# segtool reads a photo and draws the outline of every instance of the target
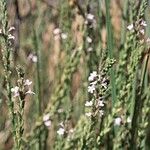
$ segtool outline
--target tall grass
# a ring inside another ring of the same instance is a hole
[[[1,0],[0,5],[0,37],[1,59],[2,57],[0,72],[2,73],[1,80],[1,113],[0,120],[2,120],[0,127],[0,149],[11,149],[22,150],[26,149],[37,150],[56,149],[60,150],[81,149],[89,150],[108,149],[116,150],[121,149],[149,149],[149,114],[150,110],[149,75],[149,47],[150,41],[147,33],[149,25],[145,19],[149,15],[145,11],[147,8],[147,0],[137,1],[113,1],[109,0],[93,2],[88,0],[83,3],[77,0],[59,1],[34,1],[30,2],[20,1],[13,3],[11,1]],[[19,16],[20,22],[19,27],[14,25],[16,20],[11,19],[16,15]],[[19,8],[17,12],[12,13],[12,8]],[[118,14],[114,14],[114,7],[118,10]],[[16,52],[16,45],[20,45]],[[10,115],[7,118],[6,112]],[[113,21],[114,17],[116,22]]]

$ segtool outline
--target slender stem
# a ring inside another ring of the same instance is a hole
[[[111,24],[110,11],[109,13],[110,7],[110,0],[105,0],[106,14],[106,20],[107,36],[107,42],[108,54],[110,58],[113,58],[113,40],[112,29]],[[111,87],[112,97],[112,102],[114,105],[116,98],[116,90],[115,81],[114,68],[111,68],[110,72],[111,84],[112,89]]]
[[[132,149],[136,147],[136,143],[137,131],[137,123],[139,122],[137,122],[139,118],[142,105],[141,97],[142,95],[144,83],[146,72],[149,58],[149,54],[147,54],[143,69],[142,74],[141,82],[140,83],[139,92],[136,98],[134,107],[134,111],[132,121],[131,136],[132,136],[131,139],[131,147]]]

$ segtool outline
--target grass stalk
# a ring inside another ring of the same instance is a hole
[[[109,12],[110,8],[110,0],[105,0],[106,14],[106,20],[107,36],[107,40],[108,56],[111,58],[113,58],[113,39],[112,30],[111,23],[110,10]],[[115,72],[113,67],[110,71],[110,76],[111,80],[110,78],[111,84],[111,90],[112,98],[112,102],[114,105],[116,98],[116,93],[115,78],[115,74],[114,76]]]
[[[137,132],[137,127],[139,126],[137,126],[140,114],[141,108],[143,104],[142,105],[142,101],[141,99],[144,87],[144,83],[146,72],[149,59],[149,54],[147,54],[146,59],[144,63],[143,71],[142,72],[142,76],[139,89],[139,92],[136,98],[134,107],[134,111],[132,120],[131,135],[131,148],[136,148],[136,144]]]

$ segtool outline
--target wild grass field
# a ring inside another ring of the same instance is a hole
[[[146,0],[0,0],[0,150],[104,150],[150,150],[150,63],[149,59],[150,49],[150,1]]]

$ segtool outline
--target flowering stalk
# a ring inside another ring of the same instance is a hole
[[[14,107],[13,111],[15,115],[15,128],[16,128],[14,133],[15,145],[14,144],[15,148],[15,149],[22,150],[24,149],[24,142],[23,138],[24,128],[24,113],[25,99],[26,95],[30,94],[34,94],[35,93],[31,91],[30,86],[33,83],[27,79],[26,81],[24,78],[24,73],[22,69],[18,67],[17,70],[18,76],[17,87],[16,85],[13,89],[12,87],[11,90],[13,97]]]
[[[2,58],[4,69],[6,85],[7,99],[8,97],[7,102],[8,106],[11,120],[12,122],[12,130],[13,136],[15,133],[15,115],[13,109],[14,111],[14,102],[12,101],[11,84],[11,56],[12,46],[14,38],[14,37],[11,33],[13,29],[14,31],[14,27],[12,27],[8,28],[8,19],[7,8],[7,4],[6,0],[1,0],[0,2],[2,21],[1,19],[2,25],[2,29],[0,29],[1,44],[2,48]]]

